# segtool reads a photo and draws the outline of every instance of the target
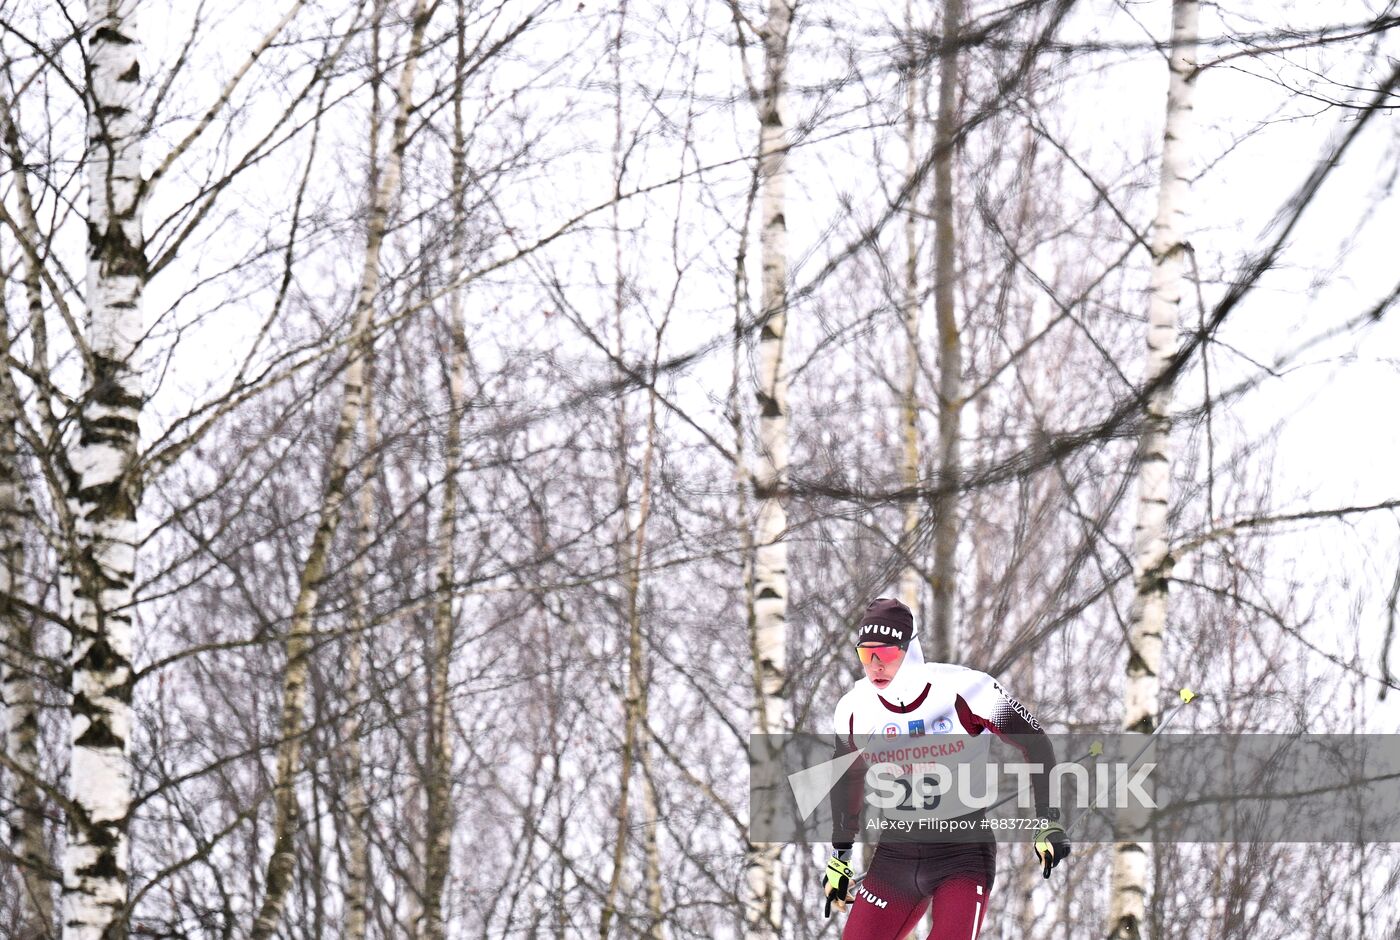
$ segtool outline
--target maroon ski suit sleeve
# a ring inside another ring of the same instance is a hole
[[[859,824],[863,786],[864,764],[858,757],[846,771],[833,788],[829,797],[833,821],[831,842],[836,850],[850,849],[853,845]],[[858,749],[855,739],[853,714],[844,706],[844,699],[837,707],[834,720],[835,745],[833,749],[833,760],[848,755]]]
[[[1025,763],[1040,765],[1041,771],[1032,775],[1031,780],[1035,811],[1041,815],[1049,807],[1049,773],[1056,760],[1053,744],[1038,721],[1029,709],[1009,694],[997,681],[987,674],[968,670],[973,675],[964,692],[955,698],[955,708],[963,730],[974,735],[990,731],[1022,753]]]

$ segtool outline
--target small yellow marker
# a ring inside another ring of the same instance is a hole
[[[1196,693],[1188,688],[1182,688],[1179,693],[1182,704],[1188,704],[1196,697]]]
[[[1095,741],[1091,743],[1088,753],[1090,757],[1097,757],[1102,755],[1103,751],[1103,745],[1101,741]]]

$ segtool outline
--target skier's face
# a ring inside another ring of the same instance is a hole
[[[876,688],[882,690],[887,687],[895,676],[905,656],[905,651],[897,646],[883,645],[876,643],[866,643],[857,647],[866,676]]]

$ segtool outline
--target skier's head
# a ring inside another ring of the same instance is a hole
[[[914,638],[914,626],[912,610],[897,600],[886,598],[877,598],[869,604],[860,624],[856,643],[858,654],[867,677],[876,688],[883,691],[891,684],[904,661],[911,642]]]

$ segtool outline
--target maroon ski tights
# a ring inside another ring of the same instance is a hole
[[[912,872],[889,872],[893,865],[873,866],[870,875],[856,889],[856,898],[842,935],[843,940],[902,940],[914,929],[924,912],[932,905],[932,928],[927,940],[976,940],[985,918],[989,890],[986,877],[978,874],[958,874],[947,877],[931,887],[931,894],[918,889],[917,863],[910,860],[899,868],[913,868]]]

